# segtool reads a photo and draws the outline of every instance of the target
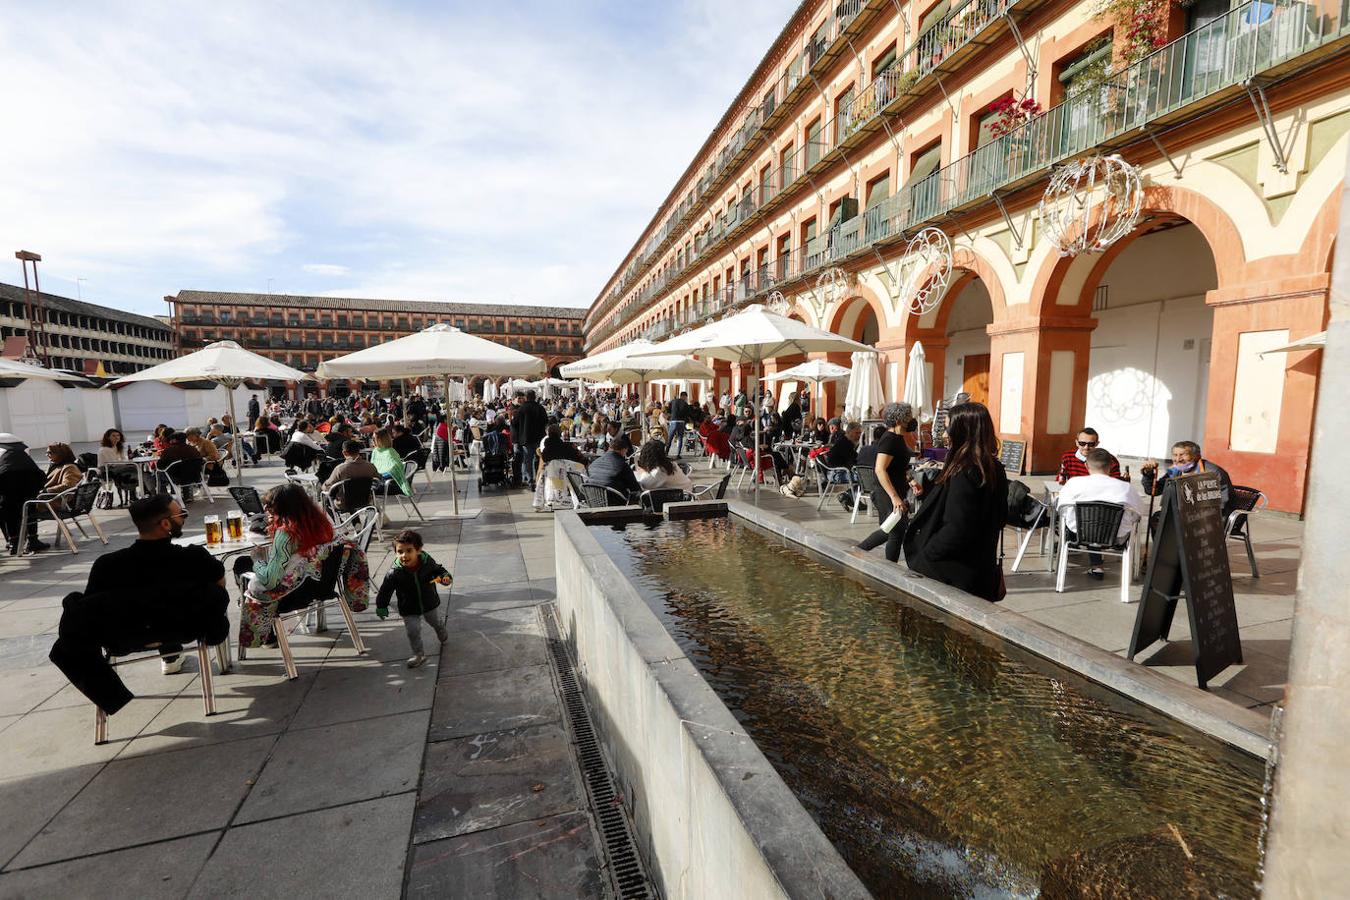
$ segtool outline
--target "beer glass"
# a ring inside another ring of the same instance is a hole
[[[221,522],[219,516],[215,515],[209,515],[204,518],[204,522],[206,534],[206,543],[209,545],[217,544],[223,542],[223,532]]]
[[[229,510],[226,516],[226,531],[228,540],[234,542],[243,540],[244,519],[242,511],[238,510]]]

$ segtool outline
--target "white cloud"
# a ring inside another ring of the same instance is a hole
[[[263,290],[269,279],[292,293],[321,293],[335,276],[350,278],[348,295],[587,305],[619,262],[795,7],[793,0],[695,0],[631,7],[584,0],[576,4],[501,4],[445,10],[355,3],[99,6],[42,3],[27,13],[23,29],[0,25],[0,82],[24,104],[9,111],[0,153],[0,253],[23,247],[44,253],[43,274],[86,279],[87,298],[145,312],[163,312],[160,296],[182,289]]]
[[[341,265],[331,264],[306,264],[301,267],[303,271],[313,274],[330,277],[339,277],[348,275],[350,271],[349,267]]]

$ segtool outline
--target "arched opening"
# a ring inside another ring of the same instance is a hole
[[[1072,423],[1073,429],[1085,425],[1098,429],[1103,445],[1119,456],[1166,458],[1172,443],[1178,440],[1204,441],[1214,312],[1206,303],[1206,294],[1219,286],[1215,257],[1202,231],[1177,215],[1158,216],[1114,256],[1095,283],[1090,277],[1084,287],[1096,325],[1091,338],[1084,423]],[[1284,380],[1278,376],[1266,388],[1279,394]],[[1060,297],[1061,302],[1085,303],[1085,298]]]
[[[991,342],[987,328],[994,321],[992,300],[983,280],[977,276],[969,275],[953,286],[953,293],[945,300],[942,315],[946,325],[942,329],[947,342],[944,352],[943,381],[938,387],[941,398],[949,400],[959,392],[967,393],[972,401],[988,404],[991,357]]]
[[[879,339],[880,327],[876,312],[868,301],[860,295],[844,300],[834,318],[834,325],[831,330],[847,338],[874,346]]]

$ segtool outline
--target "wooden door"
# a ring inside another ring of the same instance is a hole
[[[990,358],[990,354],[971,355],[964,355],[964,366],[962,390],[968,394],[971,401],[982,403],[987,405],[988,401]]]

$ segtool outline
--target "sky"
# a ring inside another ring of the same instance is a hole
[[[43,290],[145,314],[167,314],[163,296],[185,289],[574,306],[590,305],[795,9],[797,0],[663,0],[659,2],[434,2],[30,3],[2,0],[22,8],[0,17],[0,80],[6,100],[0,142],[0,282],[23,283],[16,249],[38,251]]]

